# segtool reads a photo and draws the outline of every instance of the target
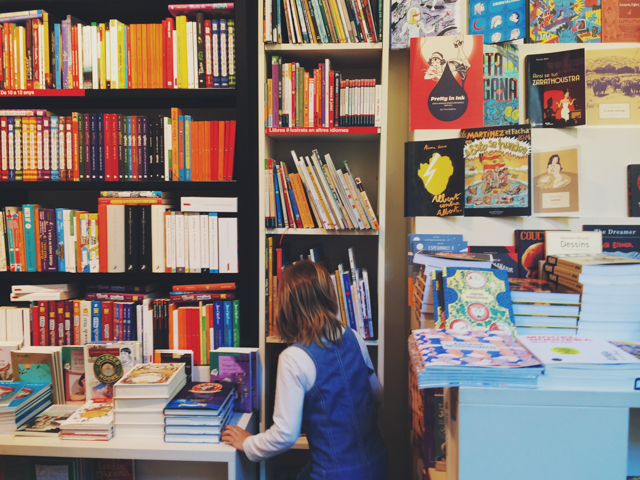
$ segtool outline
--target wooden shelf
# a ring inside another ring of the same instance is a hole
[[[340,127],[318,128],[290,127],[270,127],[265,129],[265,134],[275,140],[300,141],[329,142],[339,141],[358,142],[373,142],[379,140],[380,131],[380,127]]]
[[[266,235],[306,235],[311,236],[316,235],[345,236],[378,236],[379,231],[370,229],[368,230],[326,230],[322,228],[311,228],[307,229],[291,228],[287,229],[283,228],[278,228],[274,229],[266,229]]]
[[[292,449],[296,450],[307,450],[309,449],[309,445],[308,440],[306,436],[301,436],[296,442],[292,448]]]
[[[81,273],[59,272],[0,272],[0,282],[7,282],[11,284],[52,283],[69,283],[73,282],[94,283],[115,283],[122,284],[163,282],[175,284],[201,282],[205,279],[211,283],[224,282],[238,282],[241,274],[223,273],[160,273],[140,272],[118,273]]]
[[[122,181],[112,182],[108,181],[92,182],[83,181],[77,182],[40,181],[36,182],[12,181],[0,182],[0,189],[5,190],[62,190],[66,191],[73,190],[107,191],[172,191],[201,190],[227,192],[225,191],[237,192],[238,186],[236,180],[230,181],[211,181],[199,182],[193,181],[185,182],[163,181],[152,181],[132,182]]]
[[[382,43],[350,43],[348,44],[269,44],[265,45],[265,51],[267,56],[274,55],[280,55],[284,57],[285,61],[310,62],[316,63],[322,62],[328,57],[331,61],[332,65],[338,68],[353,68],[372,67],[379,68],[382,55]]]

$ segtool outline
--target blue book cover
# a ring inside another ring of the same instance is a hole
[[[25,204],[23,208],[24,236],[26,261],[26,272],[33,272],[37,271],[36,247],[37,249],[35,234],[35,222],[39,220],[34,217],[34,204]]]
[[[483,330],[498,331],[515,336],[516,332],[508,275],[505,270],[458,268],[460,267],[444,267],[443,272],[444,298],[443,306],[445,319],[443,327],[448,330]]]
[[[219,35],[220,40],[219,43],[220,49],[220,87],[229,87],[228,76],[228,56],[227,49],[228,51],[227,40],[227,19],[219,19]]]
[[[60,52],[61,40],[60,24],[54,24],[55,44],[55,53],[54,51],[55,59],[55,72],[51,72],[55,75],[56,80],[55,83],[55,89],[63,89],[62,83],[61,64]]]
[[[66,272],[65,262],[64,251],[65,253],[64,244],[64,227],[63,216],[64,208],[56,208],[56,224],[57,246],[58,272]]]
[[[274,166],[273,172],[274,178],[275,200],[277,220],[277,228],[283,228],[283,215],[281,209],[281,202],[279,180],[279,176],[277,172],[277,166]]]
[[[10,405],[17,397],[19,392],[28,384],[24,381],[0,381],[0,407],[6,407]]]
[[[224,347],[233,347],[233,324],[232,301],[223,301],[224,321]]]
[[[344,292],[346,300],[347,314],[349,318],[349,325],[353,330],[358,331],[358,328],[354,308],[351,290],[350,285],[349,272],[343,274],[343,280]]]
[[[221,413],[229,400],[234,397],[237,388],[237,384],[232,382],[221,381],[219,382],[208,382],[204,383],[196,382],[188,382],[176,396],[166,406],[164,412],[167,415],[195,415],[199,414],[214,415]]]
[[[213,60],[212,64],[213,70],[213,87],[220,87],[220,42],[219,19],[211,19],[212,45],[212,54],[216,54],[217,58]]]
[[[296,226],[298,226],[298,222],[301,222],[301,219],[297,204],[290,180],[290,178],[287,174],[285,181],[287,182],[288,191],[290,200],[294,214],[296,222],[295,221]],[[301,223],[299,224],[301,227]]]
[[[49,394],[40,398],[36,398],[32,403],[27,404],[27,407],[18,413],[15,418],[16,428],[20,427],[51,405],[51,398]]]
[[[214,302],[214,350],[224,346],[224,309],[222,301]]]
[[[11,138],[15,135],[15,120],[12,116],[7,118],[7,123],[8,137]],[[9,164],[9,179],[10,181],[14,181],[16,180],[15,175],[15,162],[13,165]]]
[[[180,166],[179,171],[179,181],[185,181],[186,177],[185,167],[186,159],[186,138],[185,133],[186,131],[185,116],[178,116],[179,125],[182,124],[183,128],[182,138],[183,152],[183,158],[179,165]]]
[[[99,301],[91,301],[91,341],[101,341],[102,337],[102,319],[101,317],[102,313],[101,302]]]
[[[518,96],[519,70],[518,46],[511,44],[502,44],[498,45],[484,45],[484,126],[497,126],[518,125],[520,117]]]
[[[527,0],[472,0],[469,4],[469,35],[483,35],[485,44],[495,44],[501,42],[517,40],[525,37],[526,33],[527,9]]]
[[[185,122],[184,129],[186,141],[185,146],[185,181],[191,181],[192,158],[191,153],[193,148],[192,144],[191,135],[191,123],[192,119],[190,115],[185,115]]]
[[[640,260],[640,226],[636,225],[583,225],[583,231],[602,231],[603,253],[620,256],[632,259]]]
[[[39,383],[17,382],[13,383],[19,384],[23,384],[20,388],[17,394],[8,407],[19,409],[21,406],[34,400],[43,390],[52,388],[50,383]],[[7,382],[1,382],[4,383],[9,383]]]

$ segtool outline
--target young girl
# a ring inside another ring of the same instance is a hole
[[[273,426],[264,433],[253,436],[237,426],[227,426],[222,435],[222,440],[245,453],[251,461],[265,460],[291,448],[303,430],[308,438],[311,461],[298,476],[298,480],[315,479],[348,480],[383,480],[387,471],[387,454],[376,420],[376,404],[380,404],[382,388],[376,376],[364,342],[349,328],[345,329],[337,318],[338,306],[332,280],[325,268],[306,259],[285,268],[278,286],[276,302],[275,326],[282,340],[292,343],[279,357]]]

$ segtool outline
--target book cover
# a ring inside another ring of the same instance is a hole
[[[502,270],[506,271],[510,279],[519,277],[519,269],[518,256],[516,252],[515,246],[469,246],[468,249],[469,253],[482,254],[491,254],[493,259],[491,263],[491,268],[498,270]]]
[[[236,411],[245,412],[250,412],[255,410],[259,407],[254,403],[257,399],[257,375],[256,352],[230,351],[233,349],[227,349],[222,351],[215,350],[209,352],[210,376],[211,381],[228,382],[236,383],[237,387],[238,398],[235,408]]]
[[[629,208],[628,216],[632,217],[640,217],[640,165],[627,165],[628,188]]]
[[[579,216],[580,211],[579,196],[579,146],[557,150],[534,151],[532,163],[533,175],[533,197],[534,201],[533,212],[534,216],[548,217],[555,216],[572,217]]]
[[[623,0],[602,0],[602,20],[603,26],[602,37],[602,41],[607,43],[636,42],[640,42],[640,5],[636,5],[636,3]]]
[[[16,435],[21,436],[59,436],[61,429],[61,423],[66,420],[78,409],[78,405],[56,405],[51,406],[19,428]]]
[[[545,231],[541,230],[515,230],[515,240],[516,252],[518,256],[519,270],[519,278],[539,278],[538,267],[540,260],[544,260],[545,256]]]
[[[460,139],[450,139],[446,140],[405,143],[405,217],[426,216],[459,216],[463,215],[464,164],[463,151],[464,141]]]
[[[640,359],[605,340],[583,338],[579,337],[558,335],[540,336],[526,335],[518,338],[521,344],[525,347],[548,368],[576,367],[580,365],[603,365],[640,364]]]
[[[415,38],[411,40],[410,65],[410,129],[440,129],[475,128],[483,125],[483,46],[482,37],[478,35],[460,35],[460,36],[425,38]]]
[[[527,118],[532,127],[542,127],[555,128],[576,126],[585,124],[585,59],[584,48],[565,51],[533,55],[527,55],[525,59],[526,99]]]
[[[110,428],[114,421],[114,416],[113,403],[109,402],[101,403],[96,403],[89,401],[77,410],[66,420],[61,425],[62,430],[102,430]]]
[[[518,45],[506,43],[498,45],[484,45],[484,126],[502,126],[518,124],[520,119],[519,96],[519,68]]]
[[[414,2],[407,0],[391,0],[390,43],[390,49],[409,49],[411,38],[425,37],[448,36],[459,35],[463,33],[461,28],[462,12],[466,5],[459,0],[427,0],[419,2]]]
[[[25,381],[20,382],[14,381],[2,381],[0,384],[0,407],[8,407],[17,397],[22,388],[28,383]]]
[[[11,360],[11,352],[19,349],[21,345],[20,342],[0,342],[0,381],[9,381],[13,380],[13,370]]]
[[[635,225],[583,225],[583,231],[602,231],[603,253],[611,255],[615,255],[637,260],[640,259],[640,227]]]
[[[119,386],[136,385],[169,385],[182,369],[184,365],[183,363],[169,363],[165,364],[138,364],[127,374],[119,381]]]
[[[515,0],[507,2],[500,0],[488,0],[478,1],[476,0],[469,2],[469,13],[468,30],[470,34],[483,35],[485,44],[494,44],[501,42],[517,40],[525,37],[526,31],[527,0]]]
[[[546,231],[545,236],[545,255],[579,255],[602,254],[602,232],[582,232],[560,231]],[[622,260],[618,257],[610,257],[613,259]]]
[[[142,360],[140,342],[118,342],[118,343],[90,344],[84,346],[84,370],[86,377],[86,394],[88,399],[114,399],[113,385]]]
[[[465,142],[464,149],[465,175],[464,216],[525,216],[531,214],[530,187],[531,143],[531,130],[529,125],[506,127],[507,128],[496,127],[462,130],[461,135]]]
[[[602,25],[601,4],[600,0],[581,1],[577,0],[567,0],[560,2],[549,0],[529,0],[529,24],[528,43],[601,43]]]
[[[164,412],[169,414],[171,410],[188,410],[189,414],[193,414],[194,411],[209,411],[210,414],[214,414],[224,406],[228,400],[236,395],[237,384],[224,381],[214,381],[205,383],[193,382],[188,382],[177,395],[167,405]]]
[[[636,94],[637,71],[640,67],[640,48],[616,48],[612,49],[585,50],[587,117],[588,125],[640,125],[640,98]]]
[[[84,346],[63,346],[61,354],[64,378],[65,398],[66,402],[73,402],[86,401],[86,395],[85,391],[86,385],[86,381],[84,367]]]

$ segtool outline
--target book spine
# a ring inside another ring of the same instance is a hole
[[[224,320],[224,309],[222,301],[215,301],[214,304],[214,328],[215,332],[214,339],[214,350],[224,346],[225,335],[224,328],[225,327]]]
[[[232,304],[233,314],[233,347],[237,348],[240,347],[240,313],[239,300],[233,300]]]

